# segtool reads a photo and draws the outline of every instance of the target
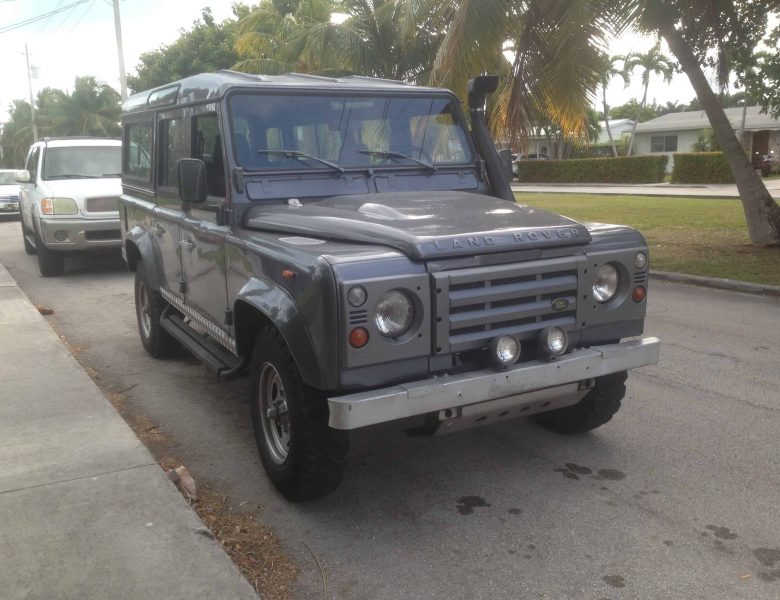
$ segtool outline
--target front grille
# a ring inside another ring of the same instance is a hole
[[[86,231],[84,234],[86,240],[93,241],[120,240],[121,238],[121,234],[120,230],[96,230],[94,231]]]
[[[118,210],[118,197],[97,197],[95,198],[88,198],[86,201],[86,212],[112,212]]]
[[[505,334],[515,335],[521,339],[535,338],[541,329],[554,325],[573,331],[576,323],[577,283],[577,257],[568,257],[541,261],[459,270],[433,274],[436,292],[434,306],[435,327],[434,352],[439,353],[457,352],[487,347],[492,338]],[[553,309],[553,300],[566,299],[566,304],[557,311]]]
[[[18,203],[18,195],[0,195],[0,202],[9,203]]]

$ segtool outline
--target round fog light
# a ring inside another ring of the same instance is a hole
[[[502,365],[506,366],[512,364],[518,360],[520,353],[520,344],[514,337],[506,335],[494,339],[491,343],[491,351],[496,360]]]
[[[551,356],[557,356],[563,353],[567,349],[568,343],[567,333],[562,329],[560,327],[554,326],[543,331],[541,337],[542,346],[546,353]]]
[[[61,242],[63,242],[67,240],[68,236],[67,232],[62,230],[59,230],[54,233],[54,237],[56,241]]]

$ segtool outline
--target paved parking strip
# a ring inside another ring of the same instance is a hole
[[[127,389],[126,408],[148,417],[167,437],[198,480],[213,483],[239,506],[243,502],[264,504],[264,521],[274,529],[301,568],[295,597],[322,598],[321,574],[309,548],[324,566],[330,598],[361,599],[516,598],[593,599],[647,598],[770,599],[780,597],[780,300],[666,283],[651,283],[646,331],[662,339],[661,363],[632,374],[623,408],[607,426],[581,437],[560,437],[523,420],[439,438],[407,437],[398,425],[379,426],[353,433],[346,480],[334,494],[313,503],[288,505],[265,479],[253,442],[246,403],[246,379],[218,383],[210,371],[188,358],[156,362],[140,348],[133,309],[132,278],[116,255],[97,260],[75,259],[61,278],[39,278],[34,258],[24,255],[16,222],[0,223],[0,258],[31,300],[54,309],[48,321],[79,350],[79,357],[110,389]]]
[[[215,598],[256,599],[255,594],[216,541],[197,532],[204,527],[151,456],[0,264],[0,516],[0,599],[58,599]]]

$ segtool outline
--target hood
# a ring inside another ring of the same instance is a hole
[[[296,202],[257,205],[250,209],[245,220],[246,227],[258,230],[291,233],[334,240],[378,244],[396,248],[414,259],[481,254],[510,250],[586,244],[591,239],[587,229],[580,223],[547,211],[515,204],[493,197],[469,193],[448,191],[444,192],[413,192],[340,196],[303,204]]]
[[[121,179],[112,177],[111,178],[47,180],[43,182],[49,192],[52,196],[72,198],[76,200],[84,198],[120,196],[122,192]]]
[[[0,196],[14,196],[18,195],[20,188],[18,184],[5,184],[0,186]]]

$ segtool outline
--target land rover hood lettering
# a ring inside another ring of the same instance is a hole
[[[462,192],[406,192],[397,193],[339,196],[313,202],[305,202],[303,207],[291,208],[286,202],[258,204],[250,210],[245,221],[248,228],[338,240],[371,243],[393,247],[416,259],[486,253],[517,249],[586,244],[591,239],[587,229],[580,223],[544,210],[509,203],[492,197]]]

